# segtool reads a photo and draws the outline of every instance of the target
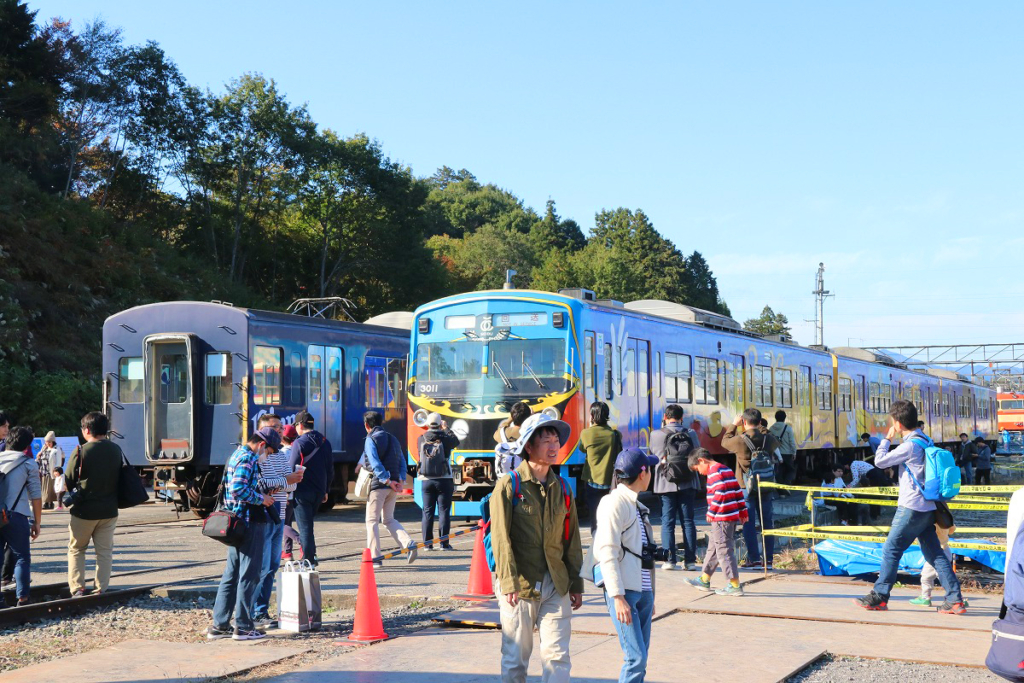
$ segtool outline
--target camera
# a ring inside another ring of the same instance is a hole
[[[655,544],[647,543],[642,546],[640,557],[641,561],[641,565],[643,569],[655,569],[655,562],[667,562],[669,558],[669,551]]]
[[[84,493],[82,489],[77,488],[66,492],[65,493],[62,499],[63,504],[66,508],[70,508],[83,501]]]

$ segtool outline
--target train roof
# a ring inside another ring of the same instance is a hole
[[[409,327],[402,328],[396,325],[385,325],[375,319],[398,313],[384,314],[371,319],[364,323],[334,320],[324,318],[301,316],[296,314],[233,306],[232,304],[218,301],[170,301],[145,304],[130,308],[112,315],[106,319],[105,325],[122,317],[133,317],[148,310],[155,311],[164,308],[194,307],[212,315],[223,315],[229,312],[244,316],[250,321],[261,322],[272,322],[315,327],[324,327],[333,329],[346,328],[356,331],[371,331],[394,336],[408,336]]]

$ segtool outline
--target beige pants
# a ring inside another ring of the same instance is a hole
[[[95,588],[101,592],[108,589],[112,566],[112,554],[114,534],[118,517],[96,520],[86,520],[71,516],[69,526],[70,538],[68,546],[68,582],[71,593],[84,588],[85,578],[85,555],[91,540],[96,555]]]
[[[502,632],[501,651],[502,683],[526,683],[527,671],[533,648],[534,628],[538,630],[541,651],[542,679],[543,683],[569,683],[571,664],[569,650],[571,630],[571,602],[568,594],[562,595],[558,593],[549,574],[545,574],[541,588],[541,600],[520,600],[515,607],[509,606],[496,583],[495,592],[498,596]]]
[[[42,501],[42,505],[49,505],[57,502],[57,495],[54,490],[54,479],[48,474],[44,475],[41,475]]]
[[[365,520],[367,532],[367,546],[371,551],[371,556],[376,557],[381,554],[378,526],[379,522],[384,525],[401,548],[405,548],[412,541],[411,537],[400,523],[394,518],[394,514],[398,493],[389,488],[371,491],[367,499]]]

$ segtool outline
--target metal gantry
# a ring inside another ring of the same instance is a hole
[[[356,304],[350,300],[342,297],[323,297],[319,298],[307,298],[297,299],[289,305],[287,312],[298,315],[303,315],[328,319],[348,320],[352,322],[358,322],[350,312],[357,308]]]
[[[969,376],[990,386],[1003,388],[1009,391],[1024,391],[1024,343],[1000,343],[995,344],[939,345],[870,347],[864,347],[868,350],[891,356],[898,361],[912,367],[933,366],[943,366],[950,370]]]

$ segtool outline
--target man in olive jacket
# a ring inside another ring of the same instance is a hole
[[[504,476],[498,482],[489,502],[492,547],[495,561],[495,591],[498,595],[502,633],[501,680],[505,683],[524,683],[533,647],[533,631],[536,626],[540,639],[544,683],[569,683],[571,665],[569,651],[571,611],[582,605],[583,582],[580,576],[583,557],[576,507],[570,490],[567,511],[562,483],[550,467],[558,462],[560,448],[569,439],[570,425],[538,413],[525,421],[515,448],[524,460],[515,471],[520,481],[518,500],[514,502],[514,476]]]
[[[69,509],[68,584],[73,596],[85,595],[85,555],[91,541],[96,557],[95,592],[105,592],[108,588],[112,565],[113,543],[118,514],[117,490],[122,460],[122,449],[107,439],[109,424],[107,416],[99,412],[90,412],[81,419],[81,430],[86,443],[74,451],[67,463],[65,474],[68,490],[81,489],[81,499]]]

